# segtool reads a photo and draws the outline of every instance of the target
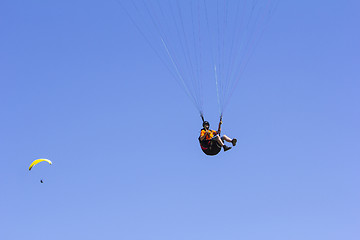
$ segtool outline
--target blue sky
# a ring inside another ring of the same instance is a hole
[[[0,1],[0,101],[1,111],[0,140],[2,171],[0,178],[0,239],[155,239],[256,240],[260,239],[293,240],[343,239],[354,240],[360,237],[360,203],[359,183],[360,157],[359,64],[360,58],[359,1],[281,1],[254,54],[232,98],[224,117],[223,133],[238,138],[238,146],[215,157],[206,157],[201,151],[197,142],[201,121],[196,110],[119,6],[114,1]],[[53,161],[52,167],[44,164],[29,172],[27,167],[35,158],[47,158]],[[207,105],[207,119],[215,126],[217,118],[217,106]],[[39,179],[44,177],[45,183],[40,185]]]

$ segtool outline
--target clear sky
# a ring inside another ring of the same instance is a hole
[[[231,150],[214,157],[207,157],[200,150],[197,139],[201,125],[199,115],[186,96],[116,2],[92,0],[52,1],[38,1],[2,0],[0,4],[0,149],[2,170],[0,176],[0,239],[8,240],[19,239],[53,240],[74,239],[177,240],[262,240],[266,239],[283,240],[356,240],[360,239],[360,107],[360,45],[360,2],[355,0],[341,1],[281,1],[254,54],[243,77],[234,93],[224,118],[223,132],[238,139],[238,145]],[[36,158],[47,158],[53,161],[52,167],[44,164],[29,172],[28,165]],[[217,107],[207,106],[209,120],[215,127],[217,118]],[[44,177],[44,185],[38,181]]]

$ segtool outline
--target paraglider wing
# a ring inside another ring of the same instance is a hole
[[[52,162],[50,160],[46,159],[38,159],[34,161],[33,161],[29,167],[29,171],[36,165],[39,163],[44,161],[49,163],[51,166]]]

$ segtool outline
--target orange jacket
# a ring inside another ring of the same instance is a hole
[[[217,133],[217,131],[213,130],[209,130],[210,132],[211,133],[206,135],[204,140],[209,140],[214,137]],[[204,129],[202,129],[200,135],[200,137],[202,137],[206,134],[206,130]]]

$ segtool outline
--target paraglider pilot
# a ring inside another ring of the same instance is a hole
[[[222,121],[220,118],[220,121],[218,131],[212,130],[210,129],[210,125],[208,121],[204,121],[203,123],[203,127],[200,134],[199,140],[201,148],[205,154],[210,155],[214,155],[218,154],[221,150],[222,147],[226,152],[232,148],[225,145],[223,141],[230,142],[231,142],[234,147],[237,143],[237,139],[234,138],[232,139],[225,135],[221,136],[220,138]]]

